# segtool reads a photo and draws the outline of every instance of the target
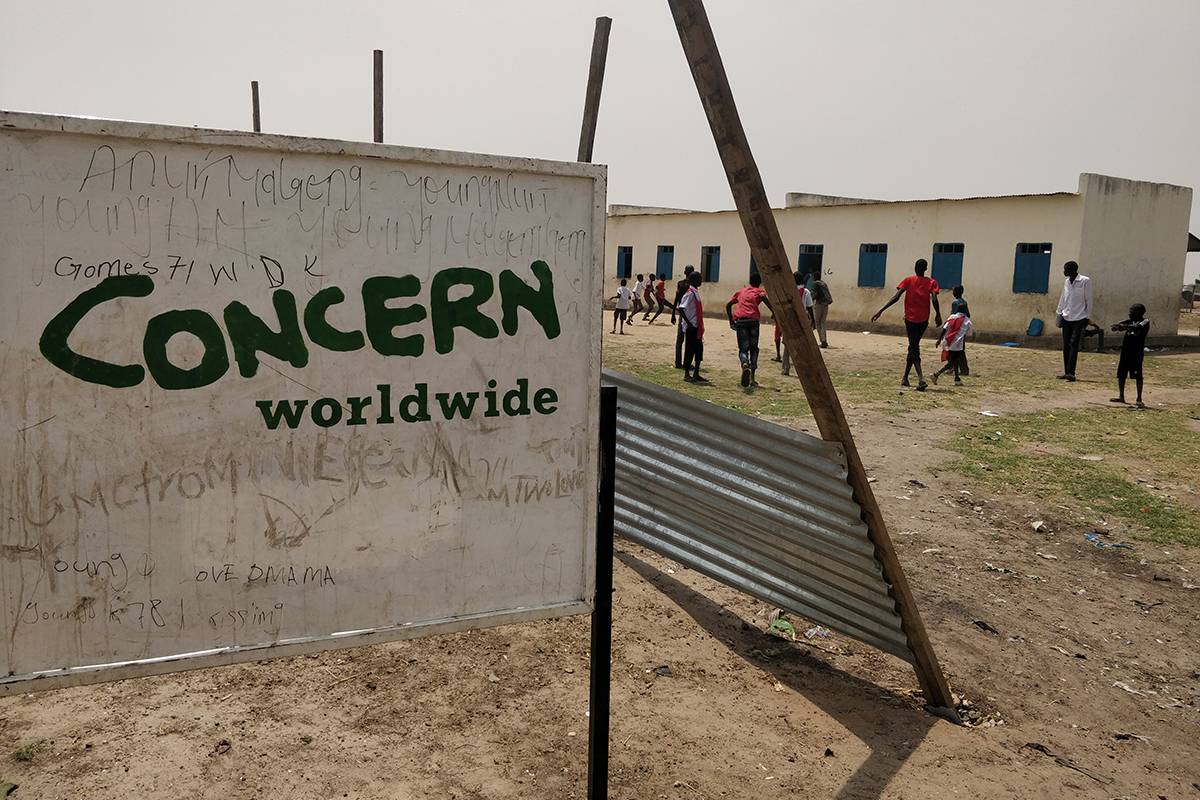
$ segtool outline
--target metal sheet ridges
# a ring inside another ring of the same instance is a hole
[[[616,533],[768,603],[789,610],[910,662],[914,660],[855,500],[846,479],[847,469],[842,447],[610,370],[603,370],[603,384],[618,387],[616,493],[614,514]]]

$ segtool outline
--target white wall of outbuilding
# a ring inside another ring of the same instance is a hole
[[[823,244],[822,271],[834,297],[829,316],[832,321],[864,323],[894,294],[896,285],[921,257],[932,263],[935,242],[963,243],[962,281],[977,330],[1016,334],[1024,332],[1035,316],[1052,326],[1062,282],[1062,263],[1074,259],[1093,281],[1095,302],[1094,321],[1106,326],[1125,317],[1130,303],[1144,303],[1156,336],[1177,334],[1179,293],[1184,276],[1192,189],[1084,173],[1077,193],[897,202],[868,201],[776,209],[775,215],[791,266],[795,268],[800,244]],[[706,313],[721,313],[732,294],[749,280],[750,253],[737,212],[692,212],[624,207],[610,210],[606,233],[606,289],[616,294],[618,247],[633,247],[633,274],[655,272],[658,246],[674,245],[673,285],[688,263],[700,268],[702,246],[721,247],[719,280],[701,287]],[[1052,246],[1049,285],[1046,293],[1013,293],[1013,278],[1017,243],[1051,242]],[[886,242],[888,249],[884,287],[859,287],[859,245]],[[881,321],[902,322],[902,305],[889,310]],[[949,308],[951,286],[942,287],[943,309]]]

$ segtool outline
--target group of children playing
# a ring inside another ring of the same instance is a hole
[[[613,333],[623,334],[626,322],[632,326],[634,317],[644,309],[642,320],[651,323],[669,307],[674,312],[674,305],[665,299],[666,285],[665,286],[666,273],[659,276],[651,274],[648,281],[644,282],[644,277],[641,273],[636,276],[636,282],[632,290],[627,285],[627,279],[622,278],[615,298],[617,302],[613,322]],[[657,304],[657,312],[650,316]],[[619,324],[620,331],[616,330]]]
[[[963,298],[964,288],[961,284],[954,287],[951,314],[945,321],[935,340],[935,346],[940,346],[944,365],[929,377],[935,386],[940,376],[952,372],[955,386],[965,386],[961,378],[970,374],[964,343],[973,331],[968,302]],[[1118,394],[1111,402],[1126,403],[1125,388],[1128,379],[1134,379],[1136,387],[1136,406],[1142,407],[1144,347],[1151,323],[1145,317],[1145,305],[1138,303],[1129,308],[1129,317],[1110,326],[1113,332],[1124,332],[1117,370]],[[653,322],[668,306],[675,312],[675,306],[665,299],[665,274],[655,284],[655,274],[643,285],[643,276],[639,274],[633,290],[628,289],[626,279],[621,279],[616,298],[617,302],[613,323],[613,333],[624,333],[624,325],[632,303],[634,317],[643,310],[643,295],[645,299],[643,321]],[[753,361],[749,356],[749,337],[739,336],[739,348],[743,371],[742,386],[757,385],[752,379],[757,355],[757,334],[753,338]],[[730,317],[730,325],[736,329],[731,308],[737,304],[740,292],[734,296],[726,310]],[[752,287],[765,299],[765,295],[755,282]],[[654,310],[654,300],[657,300],[657,312],[652,319],[649,314]],[[797,273],[797,284],[805,291]],[[776,347],[778,356],[779,341],[777,332]],[[783,373],[788,374],[786,360]]]

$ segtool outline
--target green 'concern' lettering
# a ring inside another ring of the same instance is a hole
[[[416,303],[396,307],[390,302],[420,296],[422,285],[417,276],[375,276],[365,279],[361,288],[363,330],[342,331],[327,320],[329,310],[347,299],[341,287],[327,287],[314,294],[300,314],[294,294],[281,288],[271,295],[277,327],[273,327],[240,301],[233,301],[223,309],[224,333],[211,313],[197,309],[172,309],[151,318],[143,334],[142,351],[145,364],[117,364],[73,351],[68,340],[92,310],[117,298],[142,298],[155,291],[150,275],[113,275],[81,293],[48,322],[38,343],[42,355],[60,370],[83,381],[115,388],[133,387],[144,381],[147,369],[156,385],[170,391],[208,386],[226,376],[231,365],[226,335],[241,377],[256,376],[261,352],[301,369],[309,363],[309,343],[333,352],[351,352],[365,348],[367,342],[382,356],[419,357],[424,353],[425,335],[416,331],[399,337],[396,330],[430,319],[436,353],[443,355],[453,352],[458,327],[483,340],[497,339],[501,328],[507,336],[517,335],[521,308],[529,312],[549,341],[561,335],[551,268],[542,260],[530,264],[539,286],[531,287],[509,269],[499,275],[501,322],[499,326],[482,307],[494,296],[496,285],[490,272],[470,267],[452,267],[437,272],[430,281],[429,308]],[[183,333],[197,338],[204,352],[199,364],[186,369],[171,362],[167,352],[169,340]],[[332,408],[322,408],[321,424],[334,425],[341,415]],[[362,412],[357,408],[350,417],[357,425]],[[461,400],[450,404],[470,414]],[[288,415],[281,408],[273,413]]]

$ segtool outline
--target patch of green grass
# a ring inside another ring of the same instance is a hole
[[[1111,408],[1057,409],[1058,398],[1074,398],[1076,387],[1054,378],[1061,367],[1061,353],[969,344],[968,351],[972,374],[962,389],[942,384],[923,393],[899,389],[904,351],[868,355],[848,364],[830,364],[832,380],[844,408],[866,408],[895,417],[928,413],[930,409],[979,410],[981,402],[1005,415],[962,430],[944,447],[962,456],[948,467],[996,491],[1007,491],[1066,505],[1095,518],[1126,525],[1146,542],[1200,545],[1200,513],[1195,506],[1145,488],[1165,481],[1200,486],[1200,439],[1187,417],[1200,419],[1200,404],[1181,412]],[[812,417],[798,379],[782,377],[768,350],[762,352],[758,389],[743,389],[729,359],[706,362],[705,373],[714,384],[701,386],[682,382],[682,373],[662,358],[663,348],[631,342],[629,346],[605,351],[605,366],[737,411],[782,421]],[[1200,385],[1200,361],[1166,356],[1146,359],[1147,387]],[[1051,412],[1015,414],[1004,408],[1006,396],[1039,399]],[[1079,359],[1093,371],[1112,368],[1115,390],[1115,353],[1081,353]],[[923,352],[926,368],[936,369],[940,363],[927,347]],[[1081,460],[1079,456],[1100,456],[1104,461]]]
[[[942,446],[962,456],[947,467],[998,491],[1008,491],[1045,500],[1062,501],[1091,511],[1095,516],[1127,525],[1138,539],[1161,544],[1180,543],[1200,547],[1200,512],[1180,501],[1152,491],[1136,480],[1144,473],[1157,483],[1165,478],[1191,485],[1197,484],[1197,465],[1200,461],[1200,437],[1188,429],[1178,415],[1147,411],[1125,413],[1114,419],[1113,411],[1059,411],[1049,414],[1020,414],[959,431],[959,437]],[[1104,460],[1083,460],[1084,455]]]
[[[788,378],[779,374],[779,365],[772,361],[760,366],[756,378],[761,385],[757,387],[743,388],[740,384],[741,372],[726,368],[703,365],[702,374],[711,380],[711,384],[693,384],[684,382],[682,370],[676,370],[672,363],[665,363],[643,356],[651,347],[629,347],[612,354],[605,352],[604,366],[638,378],[742,413],[782,418],[811,417],[811,412],[799,382],[795,377]]]
[[[1153,359],[1147,358],[1144,362],[1144,383],[1147,388],[1152,389],[1157,386],[1172,388],[1192,388],[1200,383],[1200,370],[1191,368],[1192,362],[1180,360],[1173,360],[1167,357],[1162,357]]]
[[[39,741],[28,744],[16,750],[12,754],[13,760],[20,762],[28,762],[33,761],[37,754],[46,748],[47,744],[46,740],[39,740]]]

